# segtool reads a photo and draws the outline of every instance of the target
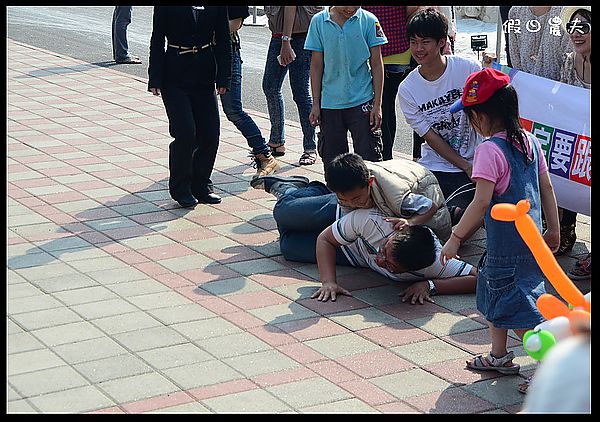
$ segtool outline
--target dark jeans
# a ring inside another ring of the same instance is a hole
[[[266,97],[271,124],[269,143],[273,145],[283,145],[285,141],[284,125],[285,121],[284,104],[282,90],[284,79],[289,70],[290,77],[289,81],[294,101],[297,105],[299,118],[303,134],[303,151],[316,150],[315,128],[309,123],[309,117],[312,106],[312,99],[309,86],[310,74],[311,51],[304,49],[306,34],[292,34],[291,46],[296,56],[294,61],[285,67],[280,65],[277,59],[281,48],[282,39],[272,38],[269,45],[262,84],[263,91]]]
[[[347,134],[349,130],[352,138],[354,152],[367,161],[382,161],[382,139],[380,130],[373,132],[370,125],[370,112],[372,108],[372,100],[364,104],[346,109],[321,109],[321,118],[318,151],[322,159],[325,169],[336,156],[349,151]]]
[[[445,172],[433,171],[432,173],[436,176],[448,207],[453,206],[459,206],[464,210],[472,202],[475,192],[475,185],[465,172]]]
[[[263,136],[259,128],[250,116],[243,110],[242,101],[242,61],[239,49],[235,49],[232,53],[232,75],[230,91],[220,96],[224,112],[228,120],[233,123],[246,139],[248,146],[252,148],[252,153],[255,155],[269,153],[269,149]]]
[[[384,67],[384,80],[382,100],[382,123],[381,127],[383,147],[382,155],[384,160],[389,160],[393,158],[392,154],[396,131],[396,112],[397,96],[399,85],[409,73],[411,69],[409,65],[386,65]]]
[[[170,172],[169,185],[170,194],[174,199],[191,193],[198,197],[213,192],[213,185],[210,176],[214,166],[219,142],[220,126],[218,107],[214,86],[180,87],[169,85],[162,88],[161,94],[169,121],[169,133],[175,140],[169,144],[169,168]]]
[[[335,222],[336,218],[337,198],[322,182],[314,181],[305,187],[293,190],[279,198],[273,210],[273,215],[278,227],[280,235],[280,250],[286,260],[312,263],[316,263],[316,241],[319,234],[326,228]],[[336,265],[351,265],[339,247],[336,252]]]
[[[113,13],[112,24],[112,35],[113,57],[115,61],[120,61],[125,60],[129,57],[127,35],[127,27],[131,22],[132,10],[132,6],[116,6]]]

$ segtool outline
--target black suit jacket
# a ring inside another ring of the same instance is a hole
[[[231,76],[231,46],[227,10],[227,6],[204,6],[204,10],[199,11],[196,23],[191,6],[155,6],[154,8],[148,72],[149,76],[148,88],[162,88],[169,85],[188,87],[199,85],[230,88]],[[167,43],[185,47],[202,46],[214,40],[215,45],[196,53],[178,54],[178,50],[170,48],[165,50],[165,38]]]

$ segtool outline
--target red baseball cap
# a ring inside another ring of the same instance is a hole
[[[475,72],[468,76],[462,95],[462,98],[454,103],[450,108],[450,113],[455,113],[463,109],[468,106],[485,103],[496,91],[510,83],[510,77],[506,74],[492,68],[487,67],[480,71]]]

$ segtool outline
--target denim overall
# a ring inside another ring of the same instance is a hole
[[[477,308],[494,327],[508,329],[529,329],[545,320],[536,307],[536,299],[545,292],[545,278],[531,252],[517,231],[514,222],[505,222],[494,220],[490,214],[491,207],[497,203],[510,203],[514,204],[523,199],[529,199],[531,206],[529,213],[541,232],[541,204],[538,173],[538,152],[536,146],[532,143],[533,161],[525,165],[524,156],[512,143],[501,138],[491,138],[483,142],[493,142],[500,147],[510,166],[511,179],[507,191],[500,195],[494,194],[484,217],[487,236],[487,248],[479,263],[476,294]]]

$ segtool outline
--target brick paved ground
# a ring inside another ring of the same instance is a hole
[[[161,100],[145,91],[147,81],[8,40],[7,201],[8,218],[7,299],[7,408],[9,413],[288,412],[515,413],[524,399],[515,388],[535,366],[514,337],[509,343],[523,369],[521,376],[498,376],[466,370],[463,361],[472,353],[487,351],[488,335],[472,295],[436,297],[436,304],[413,306],[399,302],[396,295],[401,288],[367,270],[339,268],[340,282],[355,295],[324,304],[308,298],[319,286],[317,266],[284,261],[279,251],[277,231],[271,213],[274,197],[248,187],[252,174],[244,138],[223,118],[221,143],[213,179],[224,202],[215,206],[198,205],[194,210],[177,208],[167,192],[169,129]],[[281,174],[299,174],[322,180],[322,164],[301,168],[296,165],[301,148],[301,131],[298,124],[287,124],[288,149]],[[562,267],[570,266],[575,256],[590,249],[589,218],[579,217],[578,242],[572,256],[561,258]],[[460,251],[467,261],[476,263],[486,242],[482,233]],[[250,111],[266,134],[270,125],[265,113]],[[578,283],[584,292],[589,291],[589,282]]]

